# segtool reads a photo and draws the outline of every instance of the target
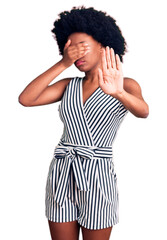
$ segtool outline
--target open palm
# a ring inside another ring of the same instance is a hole
[[[102,68],[103,69],[99,68],[98,69],[99,84],[104,93],[109,94],[113,96],[115,96],[123,91],[123,75],[121,62],[118,54],[117,53],[115,58],[114,50],[112,48],[110,49],[107,45],[106,49],[104,48],[102,48],[101,56],[101,60]]]

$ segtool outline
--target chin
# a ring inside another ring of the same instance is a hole
[[[77,69],[82,72],[88,71],[87,67],[85,66],[76,66]]]

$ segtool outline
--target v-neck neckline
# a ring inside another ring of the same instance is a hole
[[[80,87],[80,94],[82,106],[83,106],[84,108],[87,103],[100,88],[101,90],[100,86],[97,88],[95,90],[86,100],[87,101],[83,102],[83,78],[85,77],[82,77],[80,81],[81,86]]]

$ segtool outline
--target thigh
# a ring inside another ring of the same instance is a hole
[[[113,227],[110,227],[102,229],[97,230],[87,229],[83,227],[80,228],[82,228],[82,232],[83,240],[109,240],[112,228]]]
[[[58,222],[53,222],[49,220],[48,220],[50,231],[50,235],[51,233],[52,240],[78,240],[79,238],[79,234],[80,226],[77,221],[65,222],[60,223]]]

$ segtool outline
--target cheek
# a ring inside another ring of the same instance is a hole
[[[90,47],[90,51],[84,56],[85,62],[86,60],[88,65],[93,67],[95,64],[96,66],[96,64],[101,62],[101,56],[99,48],[98,48],[91,46]]]
[[[85,55],[86,59],[92,62],[93,63],[99,61],[100,57],[100,55],[96,49],[94,50],[95,49],[91,49],[90,52],[89,52]]]

